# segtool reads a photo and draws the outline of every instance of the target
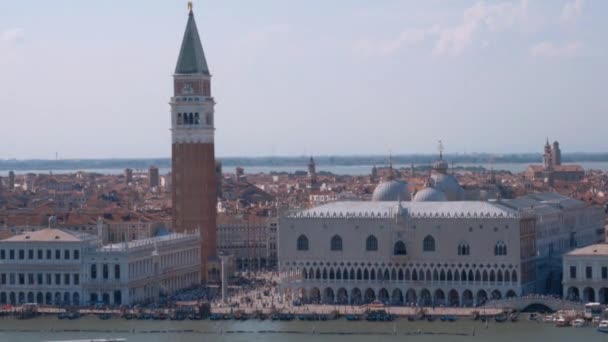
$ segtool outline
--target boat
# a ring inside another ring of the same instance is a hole
[[[102,313],[98,315],[99,319],[103,320],[107,320],[113,317],[112,316],[110,313]]]
[[[451,315],[442,315],[440,318],[441,321],[444,322],[452,322],[456,321],[456,317]]]
[[[509,318],[511,322],[516,322],[518,320],[519,316],[520,315],[516,312],[511,312],[513,313],[509,314]]]
[[[494,318],[495,322],[502,323],[507,321],[508,320],[508,316],[504,313],[497,315]]]
[[[223,319],[223,315],[218,313],[215,313],[210,315],[209,319],[213,321],[218,321]]]
[[[134,313],[130,312],[126,312],[123,314],[123,318],[127,320],[131,320],[137,317],[136,316]]]
[[[77,311],[72,311],[67,314],[67,319],[72,320],[79,319],[80,317],[80,313]]]
[[[581,318],[577,318],[572,322],[572,326],[577,328],[584,327],[588,324],[587,323],[584,319]]]
[[[437,317],[432,315],[427,315],[426,318],[428,322],[432,322],[436,320]]]
[[[376,311],[369,311],[366,315],[366,320],[369,321],[393,321],[394,317],[389,313],[383,310],[378,310]]]
[[[411,321],[415,321],[417,319],[413,316],[409,316],[408,315],[407,320],[411,322]]]
[[[604,333],[608,333],[608,320],[602,320],[599,325],[597,329],[597,331]]]
[[[536,321],[538,320],[538,316],[537,313],[530,313],[528,316],[528,320],[531,321]]]
[[[543,318],[543,323],[553,323],[555,319],[553,315],[548,315]]]
[[[358,321],[362,318],[358,315],[354,314],[350,314],[346,315],[346,320],[349,321]]]
[[[559,316],[555,321],[557,327],[566,327],[570,325],[570,322],[563,316]]]
[[[480,313],[478,311],[474,311],[471,316],[471,319],[474,320],[479,320],[480,316]]]

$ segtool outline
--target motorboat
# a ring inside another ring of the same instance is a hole
[[[362,318],[358,315],[354,314],[350,314],[346,315],[346,320],[349,321],[358,321]]]
[[[597,329],[599,332],[608,333],[608,320],[602,320],[599,325]]]
[[[584,319],[581,318],[577,318],[572,322],[572,326],[577,328],[584,327],[588,324],[587,323]]]
[[[531,321],[537,321],[539,318],[537,313],[530,313],[528,316],[528,320]]]
[[[548,315],[543,318],[543,323],[553,323],[555,321],[555,317],[552,315]]]
[[[499,323],[502,323],[507,321],[508,320],[508,316],[504,313],[497,315],[494,318],[495,321]]]
[[[454,316],[448,315],[444,315],[440,317],[440,320],[443,322],[452,322],[456,321],[456,317]]]
[[[570,322],[563,316],[558,316],[556,320],[555,318],[555,323],[557,327],[566,327],[570,325]]]

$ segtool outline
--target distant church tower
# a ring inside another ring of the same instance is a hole
[[[551,169],[553,166],[553,158],[551,146],[548,139],[547,139],[546,143],[544,147],[544,152],[543,157],[544,165],[545,169]]]
[[[317,183],[317,178],[315,162],[312,156],[311,155],[308,165],[308,176],[310,184],[313,185]]]
[[[561,150],[559,146],[559,142],[558,141],[554,141],[552,147],[552,153],[554,165],[558,166],[561,165]]]
[[[171,100],[172,162],[172,181],[173,229],[178,232],[200,230],[202,243],[201,256],[201,275],[203,282],[209,279],[207,264],[208,260],[216,255],[217,180],[214,144],[214,108],[215,102],[211,94],[211,75],[208,68],[190,2],[188,19],[174,75],[174,93]]]

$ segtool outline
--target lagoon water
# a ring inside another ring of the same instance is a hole
[[[341,165],[321,165],[317,165],[317,171],[325,171],[340,175],[368,175],[371,171],[372,165],[351,165],[347,166]],[[47,173],[52,172],[58,174],[74,173],[78,171],[94,172],[102,174],[122,174],[125,169],[105,168],[100,169],[88,169],[78,170],[70,169],[48,170],[19,170],[15,171],[16,174],[37,173]],[[245,167],[245,174],[251,174],[277,172],[285,172],[306,171],[306,166],[249,166]],[[525,163],[495,163],[492,167],[496,170],[502,170],[517,173],[525,171],[529,164]],[[586,170],[599,170],[608,171],[608,162],[581,162],[575,164],[580,164]],[[460,163],[454,165],[457,167],[482,167],[489,169],[489,164]],[[393,167],[400,168],[408,168],[412,165],[406,164],[397,164]],[[0,170],[0,176],[4,177],[8,175],[9,170]],[[169,172],[170,168],[160,168],[159,173],[164,174]],[[233,168],[224,166],[224,172],[232,172]],[[147,173],[147,170],[133,170],[136,172],[142,172]]]
[[[484,323],[464,318],[452,323],[436,321],[432,322],[420,321],[410,322],[402,318],[390,323],[372,322],[349,322],[343,319],[334,321],[318,322],[287,322],[250,320],[245,322],[233,321],[144,321],[115,319],[103,321],[91,316],[72,321],[59,320],[54,317],[45,317],[29,320],[0,319],[0,341],[20,342],[70,340],[98,338],[126,338],[128,342],[191,342],[198,341],[245,342],[287,341],[292,342],[314,341],[323,342],[364,342],[377,340],[386,341],[425,341],[429,342],[444,341],[489,341],[493,342],[522,341],[560,342],[581,341],[608,341],[608,335],[597,332],[595,328],[558,328],[551,324],[531,322],[522,317],[522,321],[501,323],[490,322],[486,330]]]

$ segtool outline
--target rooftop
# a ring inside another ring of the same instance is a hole
[[[1,241],[14,242],[25,242],[29,241],[44,242],[77,242],[95,239],[96,237],[89,234],[65,230],[49,228],[44,229],[32,232],[28,232],[10,237]]]
[[[566,255],[571,256],[608,256],[608,243],[602,243],[600,244],[596,244],[581,248],[576,249],[566,254]]]
[[[510,208],[501,205],[497,203],[478,201],[453,201],[451,202],[400,202],[401,207],[409,216],[418,217],[518,217],[518,212]],[[399,202],[378,202],[356,201],[345,201],[341,202],[335,202],[304,210],[295,214],[294,217],[351,217],[388,218],[396,216],[399,212]]]
[[[102,252],[117,251],[124,251],[132,249],[142,248],[156,245],[165,243],[169,241],[177,240],[187,238],[198,237],[198,234],[175,233],[171,233],[166,235],[143,239],[135,240],[131,240],[133,241],[105,245],[98,250]]]

